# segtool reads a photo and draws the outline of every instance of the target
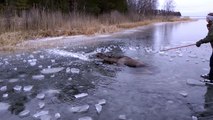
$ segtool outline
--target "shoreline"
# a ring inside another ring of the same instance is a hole
[[[14,41],[14,38],[15,40],[15,44],[7,43],[3,45],[1,44],[0,52],[7,52],[26,51],[33,51],[37,49],[42,49],[60,46],[66,41],[69,39],[69,43],[71,38],[72,42],[73,41],[77,38],[81,37],[81,39],[88,40],[88,42],[95,37],[101,36],[105,36],[111,34],[122,31],[122,30],[126,30],[153,24],[159,23],[170,22],[168,23],[175,22],[183,22],[192,21],[195,19],[187,18],[175,18],[174,20],[170,19],[165,21],[161,20],[147,20],[135,22],[123,23],[118,24],[109,26],[105,26],[104,25],[105,29],[110,29],[108,30],[96,31],[93,33],[88,34],[84,33],[77,33],[73,35],[61,34],[49,35],[47,36],[33,35],[25,33],[23,33],[23,35],[27,35],[24,37],[19,37],[20,35],[22,36],[22,33],[20,32],[11,32],[7,33],[10,38],[9,37],[9,41],[12,37]],[[18,41],[16,38],[17,35]],[[79,38],[77,41],[80,40]],[[111,28],[112,26],[113,28],[113,29]]]

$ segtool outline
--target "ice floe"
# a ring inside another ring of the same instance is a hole
[[[89,105],[85,105],[81,106],[71,107],[69,110],[74,113],[79,113],[88,111],[89,107]]]
[[[88,94],[86,93],[83,93],[75,95],[74,94],[75,98],[80,98],[88,96]]]
[[[14,83],[19,81],[20,80],[15,78],[13,79],[9,79],[10,84],[11,83]]]
[[[121,120],[126,120],[126,118],[127,120],[126,115],[120,115],[117,117]]]
[[[94,120],[90,117],[86,116],[86,117],[79,118],[78,120]]]
[[[77,68],[71,68],[71,73],[78,74],[79,74],[80,70]]]
[[[38,118],[42,116],[50,114],[49,113],[49,111],[39,111],[41,112],[37,112],[37,113],[33,115],[33,117]]]
[[[7,86],[2,86],[0,89],[0,91],[4,92],[7,91]]]
[[[37,80],[41,80],[45,78],[45,76],[43,75],[34,75],[33,74],[32,79]]]
[[[1,96],[4,98],[8,98],[9,95],[6,93]]]
[[[61,117],[60,113],[56,113],[55,116],[56,120],[61,118]]]
[[[182,91],[178,93],[184,97],[187,97],[188,95],[188,93],[184,91]]]
[[[37,94],[36,98],[43,100],[45,98],[45,94],[41,93],[40,93],[38,94]]]
[[[25,110],[19,113],[19,117],[26,117],[30,115],[30,111],[29,110]]]
[[[45,103],[43,102],[39,102],[38,105],[40,109],[43,109],[45,107]]]
[[[33,86],[31,85],[27,85],[29,86],[24,86],[23,90],[26,92],[28,92],[32,90]]]
[[[13,88],[16,92],[20,92],[22,90],[22,86],[17,85],[14,87]]]
[[[205,83],[202,82],[198,80],[191,79],[187,79],[187,83],[188,85],[201,86],[205,86]]]
[[[100,104],[96,104],[95,106],[96,110],[98,113],[99,115],[102,110],[102,106]]]
[[[65,68],[63,67],[60,67],[56,68],[47,68],[42,70],[41,73],[44,74],[51,74],[59,72],[63,70]]]
[[[103,105],[107,104],[106,103],[106,100],[104,99],[102,99],[98,101],[98,104]]]

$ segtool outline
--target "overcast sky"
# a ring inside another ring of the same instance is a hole
[[[182,14],[182,16],[206,16],[206,14],[210,13],[208,12],[213,12],[213,0],[174,0],[175,7],[175,11],[180,11]],[[165,3],[166,0],[159,0],[159,7],[162,8],[164,3]]]

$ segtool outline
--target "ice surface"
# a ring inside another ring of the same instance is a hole
[[[66,73],[70,73],[71,71],[72,70],[68,67],[67,69],[66,67]]]
[[[60,67],[56,68],[47,68],[42,70],[41,73],[44,74],[51,74],[59,72],[63,70],[65,68],[63,67]]]
[[[74,113],[79,112],[77,113],[85,112],[89,109],[89,105],[84,105],[82,106],[72,107],[71,106],[70,111]]]
[[[94,120],[90,117],[86,116],[86,117],[79,118],[78,120]]]
[[[77,74],[79,74],[80,70],[77,68],[71,68],[71,72]]]
[[[86,93],[83,93],[75,95],[75,98],[80,98],[88,96],[88,94]]]
[[[0,111],[4,111],[9,110],[7,109],[11,106],[7,103],[0,102]]]
[[[100,104],[96,104],[95,106],[96,110],[98,113],[99,114],[102,110],[102,106]]]
[[[25,110],[19,113],[19,117],[26,117],[30,115],[30,111],[29,110]]]
[[[34,75],[33,74],[32,79],[37,80],[41,80],[45,78],[45,76],[43,75]]]
[[[24,86],[23,90],[26,92],[28,92],[32,90],[33,86],[31,85],[27,85],[29,86]]]

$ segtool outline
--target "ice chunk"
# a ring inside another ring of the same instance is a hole
[[[45,76],[43,75],[34,75],[33,74],[32,79],[36,80],[40,80],[44,79]]]
[[[99,106],[100,105],[102,105],[106,104],[106,100],[104,99],[102,99],[98,101]]]
[[[60,90],[54,89],[50,89],[44,92],[47,96],[53,96],[60,93]]]
[[[56,120],[61,118],[61,117],[60,113],[56,113],[55,116]]]
[[[39,58],[44,59],[44,56],[42,55],[39,56],[41,57]]]
[[[76,68],[71,68],[71,72],[77,74],[79,74],[80,70]]]
[[[8,94],[7,93],[3,94],[2,98],[3,97],[4,98],[8,98]]]
[[[4,111],[9,110],[7,109],[11,106],[7,103],[0,102],[0,111]]]
[[[13,89],[16,91],[21,91],[22,87],[23,86],[16,85]]]
[[[40,109],[43,109],[45,107],[45,103],[43,102],[39,102],[38,104]]]
[[[126,120],[126,115],[119,115],[119,117],[117,117],[121,120]]]
[[[72,107],[71,106],[70,111],[74,113],[79,112],[77,113],[85,112],[89,109],[89,105],[84,105],[82,106]]]
[[[188,93],[184,91],[183,91],[178,94],[182,95],[183,97],[187,97],[188,95]]]
[[[29,110],[25,110],[19,113],[19,117],[26,117],[30,115],[30,111]]]
[[[170,60],[169,58],[169,62],[172,62],[173,61],[172,57]]]
[[[37,67],[41,68],[44,66],[40,65]]]
[[[36,98],[41,99],[41,100],[45,98],[45,94],[41,93],[39,94],[37,94]]]
[[[70,81],[73,79],[71,77],[67,79]]]
[[[192,116],[192,120],[197,120],[199,119],[195,116]]]
[[[205,86],[205,83],[198,80],[191,79],[187,79],[187,84],[197,86]]]
[[[7,86],[2,86],[0,89],[0,90],[4,92],[7,91]]]
[[[75,95],[75,98],[80,98],[88,96],[88,94],[86,93],[83,93]]]
[[[80,120],[94,120],[92,118],[87,116],[88,117],[84,117],[77,119]]]
[[[71,71],[72,70],[68,67],[67,69],[66,67],[66,73],[70,73]]]
[[[50,114],[49,113],[49,111],[39,111],[41,112],[37,112],[37,113],[32,116],[36,118],[37,118],[42,116]]]
[[[9,81],[10,83],[14,83],[20,80],[18,79],[10,79]]]
[[[32,66],[34,66],[38,63],[34,62],[30,62],[31,67]]]
[[[197,58],[197,55],[189,55],[190,58]]]
[[[102,106],[100,104],[96,104],[95,107],[98,113],[99,114],[102,110]]]
[[[181,53],[178,54],[179,57],[183,57],[183,54]]]
[[[14,68],[15,71],[17,71],[17,68]]]
[[[46,74],[51,74],[59,72],[63,70],[65,68],[61,67],[57,67],[59,68],[51,68],[43,69],[41,72],[41,73]]]
[[[53,78],[55,77],[55,76],[54,74],[49,77]]]
[[[31,85],[27,85],[29,86],[24,86],[23,90],[26,92],[28,92],[32,90],[33,86]]]
[[[55,63],[55,60],[53,59],[50,61],[53,63]]]

